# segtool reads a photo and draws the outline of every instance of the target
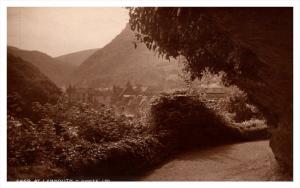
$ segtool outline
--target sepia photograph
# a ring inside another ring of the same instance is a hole
[[[7,7],[7,181],[190,181],[293,181],[293,38],[293,7],[136,7]]]

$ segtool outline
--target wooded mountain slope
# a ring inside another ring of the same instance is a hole
[[[135,50],[134,43],[135,40],[134,35],[128,24],[126,27],[119,35],[103,48],[98,50],[79,66],[72,75],[71,78],[73,84],[86,87],[108,87],[114,84],[118,85],[122,85],[129,81],[138,84],[153,86],[158,86],[162,88],[170,88],[175,87],[183,83],[178,76],[180,70],[175,61],[176,60],[171,60],[171,62],[155,56],[154,52],[149,51],[143,44],[139,44]]]
[[[42,104],[47,103],[55,103],[58,99],[61,92],[54,83],[49,80],[39,69],[29,62],[25,61],[24,60],[9,53],[8,54],[7,72],[8,76],[7,82],[8,88],[8,112],[19,113],[16,115],[30,115],[31,107],[31,102],[39,102]]]
[[[16,57],[20,57],[21,58],[25,61],[27,61],[33,64],[34,65],[44,74],[52,81],[58,86],[63,86],[65,85],[70,74],[73,70],[73,67],[67,64],[62,63],[48,55],[44,53],[37,51],[31,51],[19,49],[15,47],[8,47],[8,52]]]

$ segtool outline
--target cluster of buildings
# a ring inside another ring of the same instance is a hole
[[[126,115],[131,116],[137,116],[142,114],[145,110],[151,100],[156,94],[160,92],[159,88],[147,87],[139,85],[133,85],[129,82],[123,87],[115,86],[107,88],[79,88],[71,85],[67,87],[65,91],[68,98],[69,102],[82,102],[92,104],[103,104],[112,107],[117,111]],[[224,87],[202,87],[199,91],[205,95],[209,100],[214,100],[214,99],[223,97],[227,95],[227,93],[224,89]]]
[[[145,87],[138,85],[133,85],[129,82],[123,87],[115,86],[108,88],[78,88],[74,86],[68,86],[65,91],[68,98],[69,102],[82,102],[92,104],[103,104],[107,106],[113,107],[123,113],[130,115],[139,115],[147,105],[148,103],[158,90],[151,87]]]

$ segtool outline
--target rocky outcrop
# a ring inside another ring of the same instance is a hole
[[[241,88],[246,91],[251,101],[255,103],[264,113],[272,130],[272,135],[270,141],[270,145],[278,161],[292,173],[293,165],[293,13],[292,8],[244,8],[242,9],[214,9],[210,13],[219,29],[225,32],[232,42],[250,51],[249,55],[245,57],[241,57],[243,61],[240,66],[246,66],[245,71],[251,72],[256,71],[251,75],[255,75],[255,80],[250,76],[244,77],[242,76],[234,82]]]

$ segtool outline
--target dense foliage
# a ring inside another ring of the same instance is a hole
[[[253,132],[248,128],[254,125],[234,125],[233,121],[228,121],[221,113],[217,113],[214,107],[210,108],[199,96],[190,94],[186,91],[178,91],[174,93],[165,93],[159,96],[152,103],[146,116],[139,119],[126,118],[124,115],[116,113],[115,110],[102,105],[89,105],[85,103],[69,103],[68,100],[62,98],[56,105],[48,104],[41,105],[38,101],[32,104],[35,121],[31,121],[31,117],[24,118],[8,115],[8,176],[9,180],[20,179],[62,179],[66,178],[79,179],[100,179],[104,178],[117,179],[127,178],[158,164],[177,151],[194,146],[200,146],[252,139],[265,138],[266,127],[254,127]]]
[[[230,124],[219,114],[218,114],[212,109],[207,108],[206,104],[196,95],[189,95],[184,91],[178,91],[174,93],[164,93],[153,102],[151,110],[151,119],[153,122],[153,129],[158,132],[165,131],[169,134],[165,138],[167,142],[171,142],[173,147],[179,148],[181,147],[186,148],[195,146],[208,146],[214,144],[223,144],[230,141],[238,141],[243,140],[238,128],[230,126]]]
[[[252,106],[249,102],[246,94],[242,92],[238,93],[235,93],[232,95],[228,97],[227,108],[228,112],[233,113],[235,113],[234,120],[237,122],[241,122],[249,120],[253,118],[254,119],[263,119],[262,113],[253,105]]]
[[[293,150],[293,83],[293,13],[291,8],[185,8],[177,7],[169,8],[147,7],[130,8],[130,22],[132,30],[136,31],[136,37],[139,42],[145,43],[150,50],[154,50],[166,58],[183,56],[187,61],[184,61],[185,67],[191,74],[191,78],[201,78],[202,72],[206,68],[213,72],[224,71],[226,74],[225,81],[230,84],[234,84],[247,93],[249,100],[259,108],[266,118],[270,126],[274,129],[270,144],[278,160],[292,172]]]
[[[240,75],[244,75],[253,79],[257,79],[257,72],[252,69],[254,67],[261,67],[262,63],[257,58],[250,50],[238,44],[234,43],[230,37],[224,34],[211,18],[211,10],[204,8],[185,8],[176,7],[172,8],[130,8],[130,22],[132,30],[137,31],[136,38],[141,42],[145,43],[150,50],[154,50],[166,58],[182,56],[186,58],[185,67],[191,74],[191,78],[202,77],[201,73],[207,68],[214,72],[225,71],[227,74],[227,82],[231,82],[239,78]]]
[[[98,106],[97,108],[93,108],[85,104],[69,104],[61,101],[55,105],[48,104],[42,105],[37,102],[33,104],[33,110],[39,120],[35,123],[28,118],[19,118],[11,116],[8,117],[8,165],[12,168],[19,166],[38,166],[42,165],[65,169],[73,175],[77,173],[82,173],[83,168],[98,160],[104,160],[112,157],[114,148],[118,149],[120,142],[131,142],[135,143],[138,136],[140,137],[143,130],[139,123],[135,123],[124,116],[115,114],[113,110],[103,106]],[[70,174],[65,174],[59,178],[63,178]],[[34,178],[52,178],[51,177],[36,177]],[[11,178],[15,178],[13,173]],[[113,169],[113,165],[109,167]]]

